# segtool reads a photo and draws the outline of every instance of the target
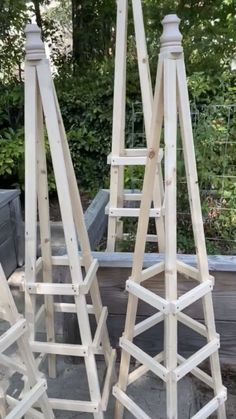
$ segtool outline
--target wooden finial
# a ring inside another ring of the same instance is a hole
[[[27,24],[25,29],[26,39],[26,43],[25,47],[26,51],[26,60],[38,60],[42,59],[46,57],[44,44],[41,38],[41,31],[39,27],[35,24]]]
[[[167,52],[165,51],[174,52],[182,52],[183,50],[181,42],[182,40],[182,35],[179,30],[179,26],[180,20],[177,15],[174,14],[170,14],[165,16],[161,23],[162,23],[163,27],[163,33],[160,39],[161,45],[161,52]]]

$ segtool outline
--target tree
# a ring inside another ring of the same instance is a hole
[[[72,14],[73,36],[73,60],[83,65],[92,59],[100,59],[109,56],[114,47],[114,34],[116,10],[114,0],[96,0],[92,2],[89,0],[72,0]]]
[[[236,9],[234,0],[167,0],[163,1],[157,0],[144,0],[144,10],[146,21],[147,33],[150,47],[152,51],[158,51],[157,46],[160,36],[162,30],[160,22],[165,15],[172,12],[177,14],[181,19],[181,31],[183,35],[183,42],[185,54],[185,58],[189,72],[202,71],[213,74],[217,71],[221,72],[223,68],[231,63],[232,59],[236,56]]]

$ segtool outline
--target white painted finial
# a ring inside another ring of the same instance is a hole
[[[172,52],[182,52],[183,50],[181,42],[182,40],[182,35],[179,30],[179,28],[180,20],[176,14],[170,14],[165,16],[161,23],[162,23],[163,27],[163,33],[160,39],[161,45],[161,52],[167,51]]]
[[[27,24],[25,29],[26,39],[26,43],[25,47],[26,53],[26,60],[38,60],[42,59],[46,57],[44,44],[41,38],[41,31],[39,27],[35,24]]]

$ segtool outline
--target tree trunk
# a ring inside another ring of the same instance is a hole
[[[42,28],[42,21],[40,9],[40,1],[38,0],[33,0],[35,14],[36,18],[36,22],[39,27]]]

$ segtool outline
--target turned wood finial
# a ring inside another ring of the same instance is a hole
[[[41,38],[41,31],[39,27],[35,24],[27,24],[25,29],[26,39],[26,43],[25,47],[26,53],[26,59],[29,60],[38,60],[42,59],[46,57],[44,44]]]
[[[162,23],[163,27],[163,33],[160,39],[161,45],[161,52],[169,51],[170,52],[182,52],[183,50],[181,40],[182,42],[182,35],[179,30],[179,26],[180,20],[176,14],[170,14],[165,16],[161,23]]]

